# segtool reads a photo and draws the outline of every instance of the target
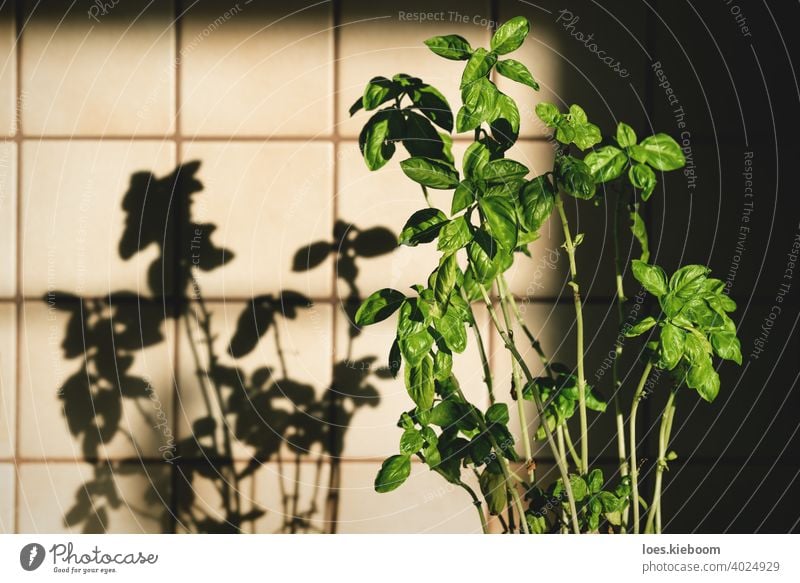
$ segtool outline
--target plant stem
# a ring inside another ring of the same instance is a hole
[[[666,467],[667,462],[666,458],[671,430],[671,425],[675,410],[675,399],[677,389],[673,389],[670,393],[661,418],[659,437],[659,446],[654,489],[652,501],[645,528],[645,533],[652,533],[654,519],[656,524],[656,533],[661,534],[661,522],[660,518],[661,504],[661,496],[663,472]]]
[[[497,456],[497,460],[503,474],[506,483],[510,488],[514,505],[521,518],[521,525],[524,533],[529,534],[527,523],[525,519],[524,509],[520,498],[516,489],[516,485],[513,481],[503,450],[489,430],[481,415],[475,415],[481,433],[487,436]],[[460,387],[456,381],[455,386],[457,394],[463,402],[468,402]]]
[[[568,426],[567,426],[566,421],[563,425],[563,431],[566,443],[574,464],[579,474],[584,472],[581,465],[581,461],[575,449]]]
[[[524,411],[523,384],[520,368],[513,355],[511,355],[512,375],[518,414],[521,429],[529,481],[533,483],[533,459],[531,445],[526,416]],[[513,335],[511,319],[509,312],[508,301],[508,291],[498,277],[498,288],[501,294],[500,302],[506,328],[510,337],[513,339]]]
[[[639,404],[645,384],[653,366],[652,362],[648,362],[646,365],[635,392],[631,408],[631,413],[629,422],[630,450],[630,472],[632,492],[633,520],[633,527],[635,535],[639,533],[639,523],[640,519],[639,502],[638,475],[638,466],[636,456],[636,417]]]
[[[498,285],[501,291],[508,297],[511,308],[517,322],[527,337],[531,345],[539,357],[544,367],[546,374],[552,377],[552,373],[549,360],[543,350],[540,343],[531,332],[524,320],[514,297],[509,291],[508,283],[502,273],[497,279]]]
[[[587,472],[589,467],[588,427],[586,403],[586,387],[584,365],[584,336],[582,310],[582,305],[579,286],[577,280],[577,269],[575,257],[575,246],[570,231],[566,214],[564,210],[563,201],[559,193],[556,197],[556,205],[560,216],[565,238],[565,248],[568,254],[571,279],[569,283],[573,290],[573,298],[576,317],[577,339],[577,367],[578,377],[579,411],[581,431],[580,440],[582,466]]]
[[[477,325],[471,305],[463,287],[459,289],[462,297],[469,307],[471,320],[470,325],[473,331],[479,351],[484,375],[484,383],[486,384],[491,405],[495,403],[495,398],[493,390],[493,378],[481,332]]]
[[[533,375],[511,339],[501,325],[485,287],[479,283],[479,288],[494,326],[507,348],[512,354],[520,366],[528,383],[531,383],[532,391],[539,416],[545,430],[549,446],[553,454],[556,458],[570,507],[573,529],[576,534],[580,534],[580,529],[577,518],[577,512],[574,495],[572,490],[567,468],[564,460],[559,457],[558,450],[553,434],[545,420],[544,407],[539,390],[533,382]]]
[[[623,414],[619,401],[619,394],[622,384],[619,378],[619,361],[622,355],[623,349],[621,338],[624,315],[624,305],[627,300],[625,296],[622,272],[622,260],[620,250],[619,225],[619,216],[623,206],[623,199],[622,192],[617,192],[616,205],[613,222],[613,234],[615,265],[617,319],[617,335],[615,343],[615,356],[612,366],[613,400],[615,415],[620,476],[624,478],[629,473],[628,468]],[[622,513],[620,531],[623,535],[626,531],[629,513],[626,507]]]

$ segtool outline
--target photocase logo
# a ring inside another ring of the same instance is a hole
[[[44,547],[37,543],[30,543],[23,547],[20,553],[20,563],[23,569],[27,571],[33,571],[40,567],[44,560],[46,553]]]

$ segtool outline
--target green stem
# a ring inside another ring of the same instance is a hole
[[[506,347],[512,354],[520,366],[528,383],[530,383],[540,421],[545,430],[549,447],[556,459],[557,463],[568,498],[573,529],[576,534],[580,534],[580,530],[574,495],[572,490],[567,468],[564,460],[559,457],[558,450],[553,434],[545,421],[544,406],[539,390],[533,381],[533,375],[511,339],[503,328],[498,318],[495,310],[484,286],[479,283],[479,288],[493,324],[498,333],[501,337]]]
[[[524,409],[523,388],[523,382],[519,365],[511,354],[512,375],[517,407],[517,411],[521,428],[523,442],[529,481],[533,483],[533,461],[531,443]],[[508,304],[508,291],[498,277],[498,288],[501,292],[500,303],[505,323],[506,330],[513,340],[512,324]]]
[[[482,336],[476,321],[471,305],[464,289],[461,286],[460,291],[463,298],[470,310],[470,316],[471,320],[470,324],[478,347],[484,375],[484,383],[486,384],[491,405],[495,403],[495,398],[493,390],[493,379],[490,366]]]
[[[612,365],[613,399],[615,413],[616,431],[620,476],[624,478],[629,473],[625,440],[624,418],[619,401],[619,393],[622,385],[619,376],[619,361],[622,355],[623,347],[620,336],[624,317],[624,303],[628,300],[625,296],[622,272],[622,260],[620,250],[619,225],[619,216],[623,206],[623,198],[621,192],[617,194],[616,205],[613,222],[613,234],[615,265],[617,320],[617,337],[615,343],[615,357]],[[627,506],[623,511],[620,529],[621,534],[626,532],[629,513]]]
[[[573,298],[576,317],[577,339],[577,367],[578,377],[579,411],[581,431],[580,440],[582,466],[587,472],[589,467],[589,456],[588,427],[586,401],[586,387],[584,365],[584,336],[582,310],[582,305],[579,286],[577,282],[577,269],[575,257],[575,246],[570,231],[561,196],[559,193],[556,197],[556,205],[560,216],[565,238],[565,246],[569,259],[571,280],[570,285],[573,290]]]
[[[654,489],[652,501],[645,528],[645,533],[652,533],[654,520],[657,534],[661,534],[661,522],[660,518],[662,481],[663,473],[666,467],[667,462],[666,458],[671,430],[672,419],[674,415],[675,405],[676,389],[673,389],[670,393],[662,415],[659,436],[659,446]]]
[[[521,518],[521,524],[524,534],[529,534],[529,532],[523,506],[510,472],[503,450],[499,445],[494,437],[491,433],[480,415],[475,415],[481,433],[486,435],[496,453],[497,460],[503,474],[506,483],[510,488],[514,505]],[[458,395],[463,402],[468,402],[459,385],[455,382],[455,388]]]
[[[639,534],[640,520],[638,478],[638,466],[636,456],[636,419],[639,403],[641,400],[644,387],[653,365],[652,362],[648,362],[644,370],[636,389],[633,399],[629,424],[630,473],[632,492],[633,522],[634,534]]]
[[[524,320],[514,297],[509,291],[508,283],[505,278],[501,273],[497,280],[501,293],[505,293],[509,299],[511,308],[516,320],[528,339],[532,347],[536,352],[544,367],[546,374],[552,377],[552,373],[549,360],[543,350],[540,343],[530,330]]]
[[[580,458],[577,453],[575,449],[573,441],[568,427],[565,422],[563,426],[563,430],[566,443],[574,464],[576,466],[578,473],[584,473],[584,469],[582,467]]]

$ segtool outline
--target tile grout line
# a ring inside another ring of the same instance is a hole
[[[176,168],[180,166],[182,160],[181,95],[181,69],[182,61],[180,52],[182,4],[181,0],[174,0],[173,6],[174,16],[173,22],[174,78],[174,133],[172,137]],[[184,299],[182,294],[176,294],[171,302],[174,313],[173,331],[174,335],[173,344],[173,383],[172,424],[173,438],[177,444],[179,430],[178,415],[180,399],[180,317]],[[180,280],[180,254],[183,242],[180,221],[183,201],[178,200],[174,219],[175,227],[175,241],[172,249],[173,253],[174,269],[173,285],[177,285]],[[172,532],[176,534],[179,522],[178,513],[178,471],[173,465],[170,474],[170,527]]]
[[[16,209],[15,257],[16,261],[15,272],[15,346],[16,346],[14,379],[15,385],[14,390],[16,399],[14,417],[14,462],[15,469],[14,492],[14,519],[13,532],[20,533],[20,503],[21,483],[19,462],[20,454],[21,374],[23,297],[22,292],[22,254],[21,235],[22,213],[22,195],[21,191],[22,177],[21,149],[22,143],[22,122],[21,107],[22,103],[21,80],[21,47],[23,11],[22,0],[16,0],[13,6],[14,12],[13,18],[16,36],[15,51],[15,98],[13,119],[15,124],[14,141],[15,145],[16,191],[15,195]]]
[[[358,143],[358,136],[340,135],[323,135],[319,134],[309,135],[240,135],[209,135],[198,136],[185,136],[195,142],[241,142],[292,143],[296,142],[309,143],[330,143],[340,141]],[[65,141],[69,142],[82,141],[169,141],[175,139],[175,133],[170,134],[139,134],[135,135],[93,134],[87,134],[72,136],[40,134],[42,135],[29,134],[22,137],[28,141]],[[518,142],[547,143],[547,139],[542,136],[519,137]],[[460,136],[453,136],[453,142],[468,144],[472,142],[471,138]],[[333,68],[338,68],[335,63]]]
[[[339,74],[340,40],[339,28],[341,20],[341,0],[332,0],[330,5],[332,25],[332,56],[333,60],[331,69],[332,79],[332,132],[330,137],[333,153],[331,178],[332,182],[332,217],[331,234],[339,218],[338,189],[339,172],[340,136],[338,120],[339,108]],[[330,456],[328,460],[329,472],[329,484],[326,494],[326,507],[331,499],[330,506],[331,516],[323,510],[323,521],[329,519],[330,534],[336,534],[338,517],[339,487],[341,478],[342,460]],[[337,330],[338,313],[337,308],[337,262],[332,258],[331,298],[332,302],[331,321],[331,384],[328,389],[330,396],[334,395],[336,390],[334,386],[338,347]],[[341,431],[343,440],[345,431],[336,424],[336,420],[329,417],[336,411],[334,406],[328,414],[329,431],[328,450],[332,453]]]

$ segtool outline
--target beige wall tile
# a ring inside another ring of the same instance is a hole
[[[15,485],[16,477],[14,464],[4,463],[0,465],[0,534],[9,534],[14,533],[14,520],[15,514],[14,501]]]
[[[182,93],[181,114],[182,132],[193,135],[307,135],[330,134],[332,124],[333,51],[332,16],[330,3],[301,2],[283,6],[272,3],[238,3],[234,6],[206,1],[193,4],[183,17],[181,27]]]
[[[384,227],[397,237],[413,213],[428,206],[419,185],[407,178],[400,168],[399,162],[409,157],[401,146],[386,166],[373,172],[367,168],[355,142],[345,141],[339,145],[337,159],[339,164],[337,189],[338,215],[341,220],[360,229]],[[400,246],[389,253],[373,257],[356,257],[358,272],[355,282],[361,294],[365,297],[379,288],[390,287],[403,290],[416,283],[424,283],[438,263],[440,255],[436,250],[435,244],[425,244],[414,247]],[[431,204],[449,216],[453,190],[430,190]],[[457,168],[461,168],[461,159],[466,146],[458,143],[452,148]],[[338,283],[339,297],[346,297],[350,289],[340,276]]]
[[[80,318],[74,320],[66,304],[55,303],[62,309],[56,309],[43,302],[27,302],[24,307],[22,322],[20,400],[20,455],[26,458],[58,457],[63,458],[80,458],[86,453],[115,458],[140,455],[158,457],[173,444],[174,420],[172,413],[173,378],[172,371],[174,338],[171,321],[161,322],[159,306],[140,307],[135,303],[117,305],[113,314],[106,308],[99,314],[94,302],[85,302],[86,325],[82,330]],[[103,418],[96,423],[101,427],[118,425],[118,430],[96,447],[85,445],[98,436],[98,430],[85,424],[92,421],[92,408]],[[86,378],[83,366],[87,359],[89,373],[101,377],[92,384],[92,395],[87,397],[79,382]],[[127,396],[141,385],[130,376],[148,380],[152,391],[144,389],[139,397]],[[146,338],[159,333],[163,339],[158,343],[142,348]],[[123,396],[118,421],[113,412],[118,408],[120,391]],[[114,337],[110,337],[110,315],[114,320]],[[71,433],[67,415],[72,423],[79,435]],[[73,379],[74,385],[64,387],[67,379]],[[64,399],[58,396],[62,387]]]
[[[14,4],[6,3],[0,9],[0,133],[11,137],[16,131],[16,107],[17,97],[16,92],[17,88],[16,69],[16,29],[14,17]]]
[[[388,373],[388,353],[396,334],[396,316],[362,329],[360,334],[354,338],[350,347],[348,335],[350,327],[346,314],[339,311],[337,315],[337,370],[343,371],[341,383],[336,386],[337,391],[350,402],[346,404],[347,416],[352,416],[347,425],[341,428],[344,432],[344,459],[375,458],[381,459],[397,453],[402,430],[396,426],[401,413],[412,409],[414,405],[406,390],[401,372],[396,379],[377,377],[376,372]],[[468,329],[468,346],[463,354],[454,354],[454,371],[468,399],[483,411],[488,405],[488,394],[483,381],[483,371],[479,353],[472,330]],[[488,341],[490,324],[488,314],[477,304],[474,308],[479,328],[489,351]]]
[[[481,533],[481,523],[469,495],[461,489],[449,483],[420,463],[413,463],[411,474],[405,483],[392,492],[381,494],[374,491],[374,479],[380,467],[380,462],[347,463],[342,470],[338,532],[349,534],[354,533]],[[475,487],[473,477],[465,471],[463,475],[464,481]]]
[[[331,287],[331,262],[327,260],[310,270],[296,272],[292,270],[294,255],[302,248],[316,241],[331,241],[333,220],[332,201],[333,150],[331,144],[309,143],[194,143],[185,146],[183,160],[200,160],[202,164],[198,175],[206,188],[195,197],[196,219],[216,224],[218,228],[213,241],[235,253],[232,261],[222,269],[197,274],[204,293],[219,296],[249,297],[258,294],[290,289],[312,297],[329,297]]]
[[[169,465],[116,464],[112,469],[104,464],[94,465],[79,463],[31,463],[20,466],[20,496],[18,507],[21,533],[68,533],[75,534],[83,532],[134,533],[160,533],[169,529]],[[115,495],[118,501],[110,502]]]
[[[467,38],[473,46],[488,46],[490,13],[489,2],[478,0],[459,1],[448,0],[432,4],[423,0],[414,0],[395,5],[382,4],[361,0],[343,2],[341,15],[339,85],[342,98],[337,114],[339,134],[350,137],[357,136],[362,125],[368,118],[363,111],[351,120],[348,113],[349,106],[363,94],[366,83],[375,76],[391,77],[398,73],[406,73],[418,77],[443,92],[455,114],[460,103],[459,84],[464,63],[446,60],[432,53],[423,41],[435,35],[458,34]],[[422,22],[409,20],[416,14],[434,12],[438,20]]]
[[[273,463],[266,464],[259,469],[255,476],[254,505],[266,513],[255,522],[255,533],[321,533],[328,532],[330,528],[325,515],[328,493],[335,490],[330,490],[330,467],[327,461],[307,461],[299,463],[288,461],[280,465]]]
[[[126,262],[119,257],[119,245],[126,223],[126,214],[122,207],[123,198],[131,186],[131,176],[138,172],[154,172],[159,179],[174,170],[174,146],[168,142],[31,141],[23,145],[22,194],[22,236],[23,292],[28,296],[41,296],[51,289],[98,296],[123,289],[149,294],[147,284],[148,270],[159,253],[153,244]]]
[[[253,306],[244,302],[208,302],[213,333],[217,336],[213,345],[220,366],[240,368],[239,376],[234,372],[223,385],[223,396],[236,413],[228,417],[229,429],[237,432],[241,440],[234,438],[234,455],[239,459],[249,459],[256,451],[248,444],[252,439],[272,454],[280,448],[282,454],[292,458],[295,454],[285,443],[303,444],[304,436],[323,434],[327,427],[324,397],[331,383],[332,325],[332,307],[320,303],[309,308],[298,308],[295,320],[282,317],[279,306],[273,325],[259,335],[253,322]],[[208,415],[198,384],[196,364],[183,323],[181,333],[179,425],[181,438],[191,438],[192,423]],[[232,394],[240,398],[243,384],[250,392],[245,399],[235,400]],[[203,342],[194,322],[192,332],[196,342]],[[201,359],[204,371],[208,360],[201,343]],[[313,440],[312,449],[318,453],[322,447],[318,440]],[[238,358],[234,359],[228,351],[232,342]],[[258,307],[258,322],[267,322]],[[208,447],[209,439],[200,439],[200,444]],[[266,366],[272,369],[272,377],[267,376]],[[280,343],[280,355],[276,341],[276,330]],[[282,371],[281,354],[287,370]],[[218,419],[218,407],[213,407]],[[245,354],[245,347],[252,349]]]
[[[21,76],[23,126],[25,133],[39,135],[161,135],[174,132],[175,68],[175,47],[172,26],[174,11],[172,2],[147,2],[143,0],[119,3],[93,21],[84,5],[59,0],[45,4],[27,2],[25,33],[23,41]]]
[[[9,142],[0,142],[0,221],[2,232],[0,236],[0,296],[5,297],[13,296],[16,292],[16,272],[17,230],[16,226],[17,196],[17,149],[16,144]]]
[[[0,304],[0,458],[8,458],[14,456],[16,444],[16,369],[17,365],[16,346],[16,308],[11,304]]]
[[[512,0],[500,0],[499,13],[501,23],[517,15],[527,16],[531,24],[531,32],[522,47],[506,57],[521,61],[528,67],[542,89],[538,92],[518,83],[498,77],[498,86],[518,103],[521,116],[521,136],[544,136],[551,132],[535,116],[534,107],[540,101],[549,101],[564,109],[572,103],[578,103],[586,110],[590,120],[601,126],[605,134],[615,129],[618,115],[636,128],[645,127],[646,114],[643,103],[645,99],[644,73],[647,60],[645,49],[645,6],[618,1],[601,4],[585,3],[571,7],[553,0],[529,3]],[[603,57],[613,57],[629,74],[623,77],[606,65],[586,45],[588,35],[594,35],[589,44],[596,43],[598,51],[605,51]],[[578,18],[571,29],[564,28],[574,16]]]
[[[206,463],[181,463],[176,485],[179,510],[175,528],[178,533],[195,533],[199,532],[222,533],[235,530],[235,526],[231,521],[226,509],[224,494],[226,488],[232,510],[238,502],[242,514],[247,514],[256,508],[254,501],[255,478],[251,476],[234,481],[230,476],[228,466],[217,466],[213,468]],[[254,527],[255,521],[248,521],[241,525],[241,531],[247,533],[255,532]],[[241,472],[246,464],[235,464],[236,471]]]

